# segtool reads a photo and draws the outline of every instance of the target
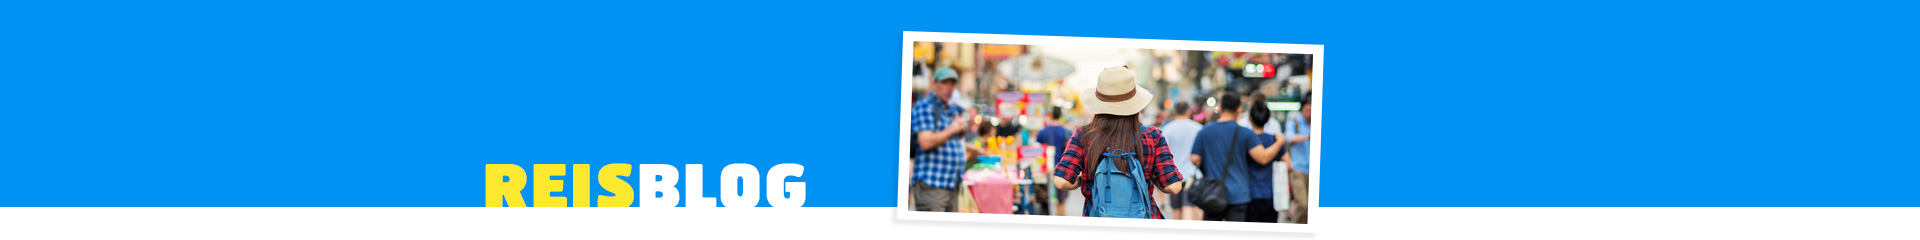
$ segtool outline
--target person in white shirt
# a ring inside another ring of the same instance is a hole
[[[1193,120],[1191,116],[1193,108],[1186,102],[1175,103],[1170,111],[1172,120],[1167,122],[1160,128],[1175,159],[1189,159],[1194,140],[1203,125]],[[1186,200],[1184,194],[1176,194],[1169,196],[1172,209],[1170,218],[1182,220],[1200,220],[1203,212],[1199,208]],[[1190,161],[1174,161],[1178,171],[1184,176],[1190,176],[1189,179],[1201,177],[1197,167]]]
[[[1253,127],[1250,122],[1249,117],[1244,115],[1239,117],[1236,122],[1238,125],[1252,129],[1261,129],[1260,133],[1279,135],[1283,133],[1278,129],[1281,128],[1281,124],[1276,121],[1272,121],[1266,122],[1262,127],[1258,128]],[[1248,104],[1266,104],[1264,100],[1254,99]]]

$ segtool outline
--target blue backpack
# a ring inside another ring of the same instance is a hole
[[[1092,217],[1139,218],[1148,218],[1151,205],[1147,202],[1148,193],[1148,187],[1140,164],[1136,157],[1136,153],[1123,151],[1119,149],[1114,149],[1102,154],[1104,158],[1094,171],[1094,183],[1090,185],[1092,206],[1086,215]],[[1129,171],[1123,172],[1114,167],[1115,162],[1124,162],[1130,166]]]

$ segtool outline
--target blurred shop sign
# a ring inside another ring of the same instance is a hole
[[[1275,65],[1269,64],[1246,64],[1243,70],[1242,76],[1246,78],[1269,78],[1274,77],[1276,72]]]
[[[1026,45],[1000,44],[980,44],[981,59],[989,61],[995,61],[1018,56],[1025,53]]]

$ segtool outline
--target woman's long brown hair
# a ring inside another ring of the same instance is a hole
[[[1142,125],[1137,114],[1124,116],[1104,114],[1096,114],[1094,118],[1084,129],[1081,140],[1086,146],[1081,170],[1084,178],[1091,178],[1099,165],[1101,160],[1109,149],[1127,149],[1122,151],[1136,153],[1136,159],[1146,159],[1150,157],[1147,152],[1142,149],[1140,142]],[[1117,170],[1124,172],[1130,171],[1128,164],[1114,163]]]

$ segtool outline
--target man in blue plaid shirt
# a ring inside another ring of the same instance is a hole
[[[942,67],[933,75],[929,96],[913,104],[910,115],[913,149],[916,153],[912,163],[913,176],[909,194],[914,201],[914,210],[921,211],[954,212],[956,208],[957,189],[964,167],[966,150],[961,138],[971,128],[969,119],[961,114],[961,109],[949,101],[953,94],[958,77],[957,72],[950,68]]]

